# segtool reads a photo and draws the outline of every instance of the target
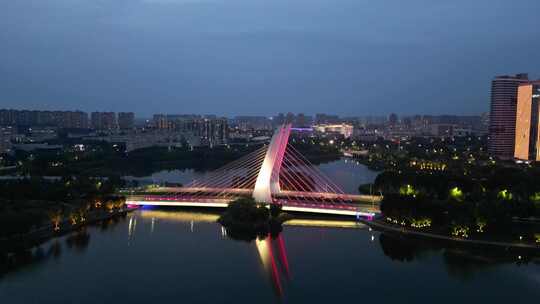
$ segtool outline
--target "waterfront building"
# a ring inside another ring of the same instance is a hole
[[[497,76],[492,80],[491,95],[490,120],[489,133],[488,150],[491,155],[503,159],[512,159],[514,155],[517,99],[518,89],[519,85],[528,82],[528,74],[518,74],[513,76]]]
[[[539,122],[540,108],[539,109],[540,93],[540,81],[536,81],[525,84],[521,84],[518,89],[517,101],[516,120],[515,143],[514,157],[517,159],[524,160],[536,161],[540,160]]]

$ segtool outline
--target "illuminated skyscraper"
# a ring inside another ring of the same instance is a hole
[[[515,159],[540,161],[539,121],[540,107],[539,109],[540,93],[540,81],[536,81],[520,85],[518,89],[517,101],[515,147],[514,155]]]
[[[492,81],[489,136],[488,150],[491,155],[502,159],[512,159],[514,154],[516,118],[517,95],[518,85],[528,82],[528,74],[518,74],[514,76],[498,76]]]

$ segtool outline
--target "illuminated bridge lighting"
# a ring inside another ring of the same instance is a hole
[[[137,206],[166,206],[216,208],[226,208],[230,202],[243,197],[252,197],[258,202],[281,205],[283,211],[348,216],[371,219],[379,213],[380,196],[356,195],[344,193],[331,179],[327,177],[288,142],[291,129],[291,124],[280,126],[273,136],[269,145],[261,148],[209,174],[200,180],[196,180],[184,187],[155,187],[143,193],[128,195],[126,204]]]

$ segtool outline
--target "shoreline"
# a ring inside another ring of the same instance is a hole
[[[492,246],[503,247],[510,247],[524,249],[533,249],[540,250],[540,243],[536,245],[531,244],[503,242],[468,239],[456,238],[448,236],[425,232],[415,231],[401,227],[397,227],[391,226],[376,219],[370,221],[362,219],[359,221],[365,224],[374,229],[378,229],[380,231],[385,231],[396,232],[403,235],[415,237],[420,237],[426,239],[438,240],[443,241],[461,244],[470,245]]]
[[[139,208],[131,208],[125,207],[111,213],[102,213],[91,216],[83,223],[79,223],[75,225],[70,224],[68,218],[62,222],[62,228],[58,231],[54,231],[52,224],[45,225],[32,231],[22,235],[13,236],[13,237],[0,240],[0,252],[4,251],[9,253],[18,250],[26,248],[30,248],[48,241],[56,237],[60,237],[66,235],[83,227],[94,224],[101,221],[125,215],[130,212],[137,210]]]
[[[0,251],[12,252],[18,249],[31,247],[45,242],[56,237],[63,236],[83,227],[94,224],[97,222],[117,217],[139,209],[140,208],[131,208],[125,207],[111,213],[100,213],[88,218],[84,223],[73,225],[67,220],[63,220],[60,231],[54,231],[51,224],[45,225],[37,229],[26,234],[0,240]],[[415,231],[407,228],[390,225],[379,219],[368,220],[359,218],[358,222],[362,223],[375,230],[383,232],[391,232],[406,236],[448,242],[456,244],[488,246],[493,246],[510,248],[529,249],[540,250],[540,243],[536,244],[492,241],[473,239],[466,239],[437,234],[428,232]]]

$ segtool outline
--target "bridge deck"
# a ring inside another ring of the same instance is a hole
[[[280,197],[301,197],[310,198],[333,199],[339,199],[357,202],[362,202],[379,203],[382,198],[381,196],[371,195],[361,195],[345,194],[322,192],[314,192],[292,191],[282,190],[279,194]],[[147,190],[148,193],[167,193],[171,195],[175,193],[183,193],[187,194],[192,193],[215,193],[251,196],[253,192],[253,189],[237,188],[223,188],[201,187],[157,187]]]
[[[282,210],[292,212],[297,212],[323,214],[357,216],[364,216],[371,217],[379,213],[378,205],[372,204],[343,204],[321,203],[304,202],[300,200],[295,201],[276,199],[276,202],[282,204]],[[185,197],[157,195],[150,195],[132,195],[127,197],[126,204],[143,206],[147,205],[154,206],[167,206],[190,207],[213,208],[226,208],[230,202],[236,199],[235,197],[228,198],[202,197]]]

